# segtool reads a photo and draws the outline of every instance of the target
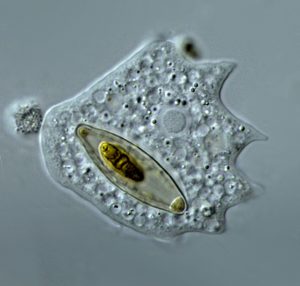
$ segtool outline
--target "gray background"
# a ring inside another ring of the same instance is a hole
[[[17,98],[36,96],[45,110],[52,105],[72,96],[94,79],[105,72],[135,48],[149,33],[173,30],[180,32],[191,31],[202,39],[206,59],[231,58],[238,62],[238,67],[225,85],[223,92],[223,100],[231,110],[269,135],[269,141],[255,143],[245,149],[237,163],[250,178],[259,184],[255,198],[231,209],[227,214],[227,231],[222,235],[190,234],[168,243],[157,242],[116,227],[94,210],[62,190],[49,179],[41,166],[37,137],[24,139],[8,135],[1,120],[0,133],[0,285],[13,286],[58,285],[141,285],[145,286],[160,285],[300,285],[300,224],[299,156],[300,82],[300,34],[299,1],[152,1],[52,1],[30,0],[24,1],[0,0],[0,113]]]

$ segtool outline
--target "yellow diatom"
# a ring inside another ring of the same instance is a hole
[[[151,206],[176,214],[180,214],[184,212],[187,207],[185,199],[177,185],[169,174],[163,168],[159,163],[144,151],[137,146],[125,139],[108,131],[83,124],[80,124],[76,129],[76,134],[87,153],[98,168],[111,182],[128,194],[132,196],[136,199]]]
[[[136,182],[141,182],[144,178],[142,169],[135,163],[133,158],[130,158],[130,155],[125,152],[121,147],[105,141],[104,141],[99,144],[99,150],[100,156],[106,165],[110,168],[124,177],[132,180]]]

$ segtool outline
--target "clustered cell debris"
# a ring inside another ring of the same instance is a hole
[[[36,103],[28,103],[30,104],[21,105],[18,109],[14,115],[16,127],[16,131],[23,134],[27,134],[38,133],[40,129],[43,118],[42,110],[41,110],[40,106]]]

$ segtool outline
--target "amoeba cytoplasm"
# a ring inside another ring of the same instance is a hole
[[[95,81],[77,96],[51,107],[45,115],[40,134],[40,143],[43,160],[50,176],[57,182],[97,207],[101,212],[122,225],[129,227],[139,232],[156,237],[170,237],[187,232],[220,232],[224,229],[225,213],[228,208],[238,203],[249,194],[251,188],[243,175],[234,165],[236,158],[243,148],[253,141],[266,138],[252,127],[233,116],[223,105],[220,96],[222,85],[236,65],[230,61],[210,61],[198,60],[196,51],[184,44],[178,44],[178,38],[158,38],[142,46],[126,60],[104,76]]]

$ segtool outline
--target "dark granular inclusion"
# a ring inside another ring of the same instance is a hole
[[[15,118],[16,128],[17,132],[24,134],[27,134],[38,133],[40,129],[43,117],[42,111],[39,105],[35,103],[31,104],[28,104],[20,106],[14,116]]]

